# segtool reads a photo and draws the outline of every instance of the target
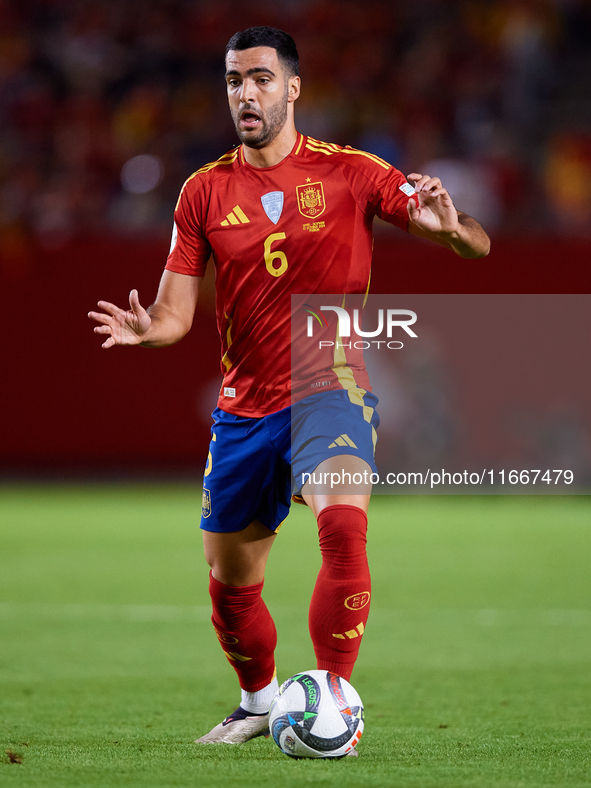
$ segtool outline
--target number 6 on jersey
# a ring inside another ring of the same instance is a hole
[[[276,241],[283,240],[287,237],[285,233],[275,233],[268,236],[264,242],[264,257],[267,270],[273,276],[278,277],[284,273],[288,267],[287,259],[285,253],[279,250],[271,251],[271,245]],[[280,261],[279,267],[275,267],[273,261],[277,259]]]

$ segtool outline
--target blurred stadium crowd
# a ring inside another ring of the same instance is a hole
[[[258,23],[282,27],[295,37],[300,53],[303,90],[297,109],[297,125],[305,134],[373,151],[403,170],[439,174],[459,205],[481,220],[487,228],[507,233],[538,232],[586,235],[591,231],[591,6],[586,0],[424,0],[417,2],[366,0],[260,0],[255,7],[238,0],[121,0],[0,0],[0,252],[31,233],[53,246],[81,231],[168,235],[175,201],[185,177],[203,164],[221,155],[236,142],[226,103],[223,75],[223,51],[233,32]]]

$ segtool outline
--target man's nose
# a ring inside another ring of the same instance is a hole
[[[254,81],[247,79],[245,79],[242,84],[242,87],[240,93],[240,101],[243,103],[252,103],[255,99],[255,94]]]

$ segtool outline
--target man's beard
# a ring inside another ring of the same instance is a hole
[[[286,89],[284,96],[275,104],[270,107],[265,116],[261,116],[261,127],[255,135],[250,132],[240,130],[240,114],[244,111],[244,107],[237,113],[232,113],[237,134],[241,142],[248,147],[258,149],[265,147],[275,139],[286,123],[288,103],[287,98],[288,94]]]

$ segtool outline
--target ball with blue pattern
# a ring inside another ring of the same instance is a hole
[[[351,684],[337,674],[321,670],[311,670],[294,675],[282,684],[271,705],[269,725],[273,739],[282,752],[293,758],[339,758],[344,756],[357,745],[364,729],[363,704],[357,692]]]

